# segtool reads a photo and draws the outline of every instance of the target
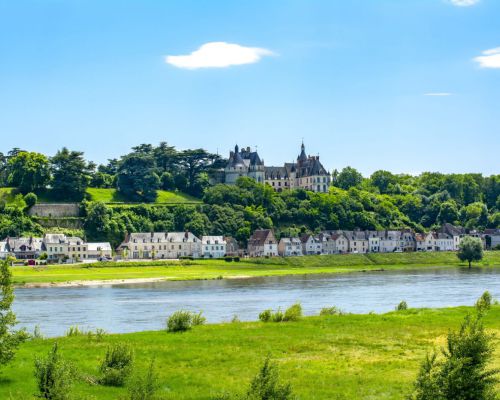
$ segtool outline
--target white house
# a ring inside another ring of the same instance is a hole
[[[294,256],[302,256],[303,252],[302,251],[302,241],[298,238],[282,238],[278,245],[278,254],[283,257]]]
[[[402,252],[401,243],[401,231],[386,230],[381,232],[382,234],[380,238],[380,251],[385,253],[390,252]]]
[[[349,242],[349,252],[354,253],[367,253],[369,250],[369,241],[365,232],[361,231],[344,231],[344,234],[347,238]]]
[[[149,233],[130,233],[121,244],[118,249],[121,253],[123,258],[128,259],[175,259],[181,257],[190,257],[199,258],[201,251],[201,241],[196,236],[189,232],[153,232]]]
[[[112,248],[110,242],[88,242],[87,245],[87,259],[93,260],[97,260],[105,258],[109,260],[112,256]]]
[[[303,235],[300,239],[302,243],[302,250],[303,254],[308,255],[317,255],[322,254],[322,244],[318,237],[312,236],[314,235],[310,235],[306,234],[308,235]]]
[[[202,236],[201,242],[201,249],[202,247],[201,253],[202,257],[207,258],[220,258],[226,256],[226,242],[223,236]]]

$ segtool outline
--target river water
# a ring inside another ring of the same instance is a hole
[[[257,320],[259,312],[267,308],[285,308],[297,301],[301,303],[306,315],[316,315],[322,307],[336,306],[347,312],[360,313],[391,311],[403,299],[412,307],[442,307],[462,305],[472,305],[485,290],[489,290],[495,298],[500,298],[500,269],[447,269],[432,268],[408,271],[390,271],[324,275],[303,275],[225,280],[170,282],[92,286],[88,287],[16,288],[14,307],[20,326],[32,331],[37,324],[45,336],[62,336],[71,325],[77,325],[84,329],[102,328],[111,333],[119,333],[163,329],[168,315],[179,309],[202,311],[208,322],[230,321],[235,314],[242,320]]]

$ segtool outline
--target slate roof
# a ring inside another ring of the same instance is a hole
[[[262,229],[254,231],[248,242],[249,246],[251,245],[254,246],[261,246],[265,244],[267,239],[271,235],[274,240],[274,244],[276,241],[274,235],[270,229]]]

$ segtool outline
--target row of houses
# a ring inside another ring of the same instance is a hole
[[[109,242],[87,242],[78,237],[72,237],[61,234],[46,234],[43,238],[29,237],[8,237],[4,240],[0,242],[0,258],[4,259],[10,256],[14,257],[19,260],[32,260],[40,258],[44,253],[48,260],[52,262],[70,261],[74,262],[78,261],[95,260],[112,257],[112,248]]]
[[[203,236],[199,238],[191,232],[163,232],[129,233],[116,250],[120,258],[127,260],[142,259],[176,259],[185,257],[200,258],[220,258],[226,256],[247,255],[251,257],[319,255],[326,254],[411,252],[416,251],[457,251],[463,236],[474,236],[482,239],[484,247],[494,248],[500,244],[500,230],[488,230],[482,233],[474,232],[467,232],[463,229],[446,223],[439,231],[433,231],[425,234],[415,233],[410,229],[373,231],[347,230],[325,231],[315,235],[307,234],[298,237],[283,237],[278,241],[272,229],[260,229],[255,231],[248,241],[246,251],[238,247],[238,243],[232,237],[216,236]],[[0,242],[0,259],[10,255],[22,260],[36,259],[45,253],[50,262],[66,261],[89,261],[112,257],[112,248],[108,242],[100,243],[86,242],[78,237],[71,237],[61,234],[47,234],[42,238],[27,237],[9,238]]]
[[[272,230],[268,229],[255,231],[248,242],[247,252],[250,257],[318,255],[324,254],[369,253],[380,253],[426,251],[458,251],[461,239],[465,236],[479,237],[483,241],[483,245],[486,249],[488,233],[467,232],[461,228],[446,223],[439,231],[434,231],[423,234],[415,233],[410,229],[396,230],[368,231],[351,231],[345,230],[325,231],[315,235],[306,234],[299,238],[293,237],[285,237],[277,240]],[[496,243],[500,241],[500,230],[489,232],[490,241],[487,247],[494,248]]]

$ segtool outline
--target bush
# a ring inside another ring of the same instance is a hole
[[[407,301],[402,301],[395,307],[396,311],[400,311],[407,310],[408,306],[406,302]]]
[[[295,399],[291,387],[289,383],[281,383],[280,380],[278,368],[276,364],[272,363],[268,357],[265,361],[258,374],[253,379],[247,392],[246,399],[251,400],[290,400]]]
[[[233,260],[233,258],[231,257],[226,257],[223,259],[227,262],[232,262]]]
[[[192,313],[192,316],[191,325],[194,326],[204,325],[206,321],[206,319],[202,314],[202,312],[198,312],[200,313]]]
[[[29,193],[27,193],[24,197],[24,201],[26,202],[26,206],[29,208],[33,207],[37,202],[38,200],[37,195],[31,192]]]
[[[192,326],[203,325],[206,321],[205,317],[202,316],[202,311],[197,314],[189,311],[180,310],[175,312],[168,318],[167,325],[167,330],[170,332],[179,332],[186,331],[192,328]]]
[[[66,336],[69,337],[81,336],[86,334],[87,333],[80,329],[78,325],[74,325],[76,326],[70,326],[70,327],[66,332]]]
[[[272,315],[272,311],[270,309],[266,309],[268,310],[265,310],[259,314],[259,320],[263,322],[269,322],[271,319]]]
[[[238,256],[234,257],[233,256],[233,261],[238,262],[240,262],[240,257]],[[498,246],[499,248],[500,251],[500,245]]]
[[[102,376],[99,381],[102,385],[111,386],[123,386],[126,380],[131,373],[134,355],[133,356],[133,351],[128,345],[122,344],[117,344],[112,347],[108,347],[105,358],[101,364],[99,372],[103,375]]]
[[[145,375],[143,376],[138,375],[131,379],[128,389],[129,395],[129,400],[153,400],[157,398],[156,394],[160,387],[159,380],[154,368],[154,360],[152,360],[147,371]]]
[[[282,322],[284,319],[284,315],[280,308],[278,308],[278,310],[272,314],[272,321],[275,322]]]
[[[288,308],[285,312],[283,319],[283,321],[298,321],[302,316],[302,308],[300,303],[296,303]]]
[[[487,291],[485,291],[477,301],[475,305],[478,311],[485,311],[490,309],[491,308],[492,300],[492,295]]]
[[[334,306],[332,307],[326,307],[321,309],[319,314],[320,316],[333,315],[339,315],[343,313],[338,308]]]
[[[46,358],[35,358],[35,370],[34,374],[36,379],[38,391],[36,397],[48,400],[66,400],[70,398],[71,389],[74,379],[74,372],[72,367],[59,356],[57,343],[55,343]]]

